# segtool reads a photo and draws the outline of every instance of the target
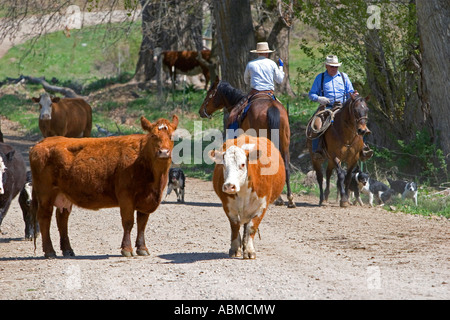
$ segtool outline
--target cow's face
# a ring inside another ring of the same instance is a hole
[[[231,146],[224,152],[217,151],[212,149],[209,154],[210,158],[214,160],[218,164],[222,164],[223,166],[224,183],[222,187],[222,191],[228,194],[237,194],[245,184],[247,182],[249,157],[253,158],[255,144],[247,144],[240,147],[233,145]]]
[[[143,129],[149,133],[149,142],[148,146],[150,155],[160,159],[167,159],[171,158],[171,154],[173,147],[174,143],[172,137],[173,133],[176,129],[178,124],[178,117],[174,115],[171,123],[168,119],[159,119],[153,124],[144,117],[141,117],[141,124]]]
[[[36,103],[39,103],[40,109],[40,114],[39,119],[42,120],[51,120],[52,110],[52,102],[56,103],[60,101],[60,98],[56,97],[52,99],[48,93],[44,93],[38,98],[34,98],[33,96],[32,100]]]

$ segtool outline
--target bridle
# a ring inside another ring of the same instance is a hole
[[[359,101],[363,100],[363,97],[359,97],[354,100],[350,102],[349,110],[355,119],[355,126],[361,122],[361,121],[366,120],[366,121],[368,120],[368,116],[364,116],[357,118],[354,111],[355,109],[354,105]]]
[[[205,107],[202,107],[201,112],[206,118],[211,119],[212,117],[212,113],[210,114],[208,114],[206,110],[206,105],[209,103],[210,99],[214,98],[216,95],[218,89],[221,83],[221,81],[220,80],[216,87],[209,95],[209,97],[205,106]]]
[[[212,113],[211,115],[206,112],[206,107],[204,107],[203,109],[202,107],[201,113],[202,111],[202,115],[209,119],[213,118],[212,117]]]

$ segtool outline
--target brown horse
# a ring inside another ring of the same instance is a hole
[[[288,208],[295,208],[295,204],[293,201],[293,197],[290,186],[289,171],[290,155],[289,151],[290,139],[290,131],[288,113],[282,104],[276,99],[274,99],[266,93],[261,92],[255,95],[251,101],[251,105],[245,117],[239,125],[239,128],[246,132],[250,129],[254,129],[258,136],[267,134],[267,136],[279,149],[283,159],[285,167],[288,204]],[[233,108],[240,106],[246,103],[247,95],[234,88],[227,81],[219,81],[218,78],[208,91],[205,99],[200,108],[199,113],[202,118],[211,118],[212,114],[219,109],[226,108],[231,115],[230,118],[235,113],[232,113]],[[280,197],[276,202],[277,205],[281,205],[285,202]],[[279,141],[274,141],[277,137],[270,135],[274,133],[278,133]]]
[[[341,109],[334,113],[334,121],[331,125],[325,132],[322,137],[324,145],[324,150],[328,159],[328,163],[326,171],[326,187],[324,195],[322,184],[323,180],[322,166],[323,160],[318,160],[313,158],[311,139],[308,139],[308,146],[312,161],[313,168],[315,170],[320,191],[320,200],[319,205],[328,200],[330,183],[330,179],[333,169],[336,168],[338,179],[337,186],[341,196],[340,206],[344,207],[348,206],[348,190],[351,179],[351,175],[352,171],[360,157],[360,153],[364,146],[363,137],[366,134],[370,134],[367,124],[369,110],[366,103],[368,97],[364,98],[358,95],[350,94],[351,98],[346,101]],[[345,171],[340,164],[344,161],[347,165],[347,170]]]

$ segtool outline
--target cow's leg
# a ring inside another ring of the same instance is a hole
[[[256,259],[256,251],[254,247],[254,238],[257,231],[258,231],[259,225],[263,218],[268,208],[263,208],[261,214],[255,217],[248,223],[244,225],[243,246],[243,259]]]
[[[39,203],[36,214],[39,225],[42,238],[42,244],[45,258],[56,258],[56,253],[53,247],[52,242],[50,236],[50,228],[53,206],[51,205],[47,205],[45,206]]]
[[[133,252],[130,235],[134,222],[134,207],[129,204],[127,205],[121,205],[120,210],[121,217],[122,221],[123,230],[124,232],[121,247],[121,254],[126,257],[129,257],[133,256]]]
[[[235,222],[230,219],[231,233],[231,244],[229,252],[229,256],[232,257],[239,257],[242,255],[241,246],[241,237],[239,232],[240,228],[240,224],[239,221]]]
[[[145,230],[146,226],[149,216],[149,214],[137,211],[137,228],[136,249],[136,253],[141,256],[145,256],[149,255],[149,251],[145,243]]]
[[[62,212],[61,213],[60,209],[56,209],[56,216],[57,224],[60,236],[60,247],[62,251],[64,257],[75,256],[73,249],[71,247],[68,234],[68,220],[70,213],[66,208],[63,208]]]

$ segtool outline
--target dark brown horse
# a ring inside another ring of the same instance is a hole
[[[348,190],[351,179],[351,175],[352,171],[360,157],[360,153],[364,145],[363,136],[370,133],[367,124],[369,110],[366,103],[368,97],[364,98],[358,95],[351,95],[351,98],[346,101],[341,109],[334,113],[334,121],[331,125],[325,132],[322,137],[324,145],[324,150],[328,159],[328,163],[326,171],[326,187],[324,195],[322,184],[323,180],[322,166],[323,160],[318,160],[313,158],[311,139],[308,139],[308,146],[312,161],[313,168],[315,170],[320,191],[320,200],[319,205],[328,200],[330,183],[330,179],[333,169],[336,168],[338,179],[337,186],[341,196],[340,206],[344,207],[348,206]],[[346,172],[341,165],[344,161],[347,165]]]
[[[261,92],[254,96],[251,101],[251,105],[245,117],[239,125],[239,128],[246,132],[250,129],[255,130],[257,135],[263,135],[270,139],[278,147],[283,158],[286,172],[286,180],[288,204],[288,208],[295,208],[295,204],[293,201],[293,197],[290,186],[289,171],[290,155],[289,151],[290,139],[290,131],[288,113],[281,103],[267,94]],[[236,113],[231,111],[236,107],[241,106],[246,103],[247,95],[234,88],[227,81],[220,81],[217,79],[213,85],[208,91],[205,100],[200,108],[199,113],[202,118],[211,118],[212,114],[219,109],[226,108],[230,114],[230,118]],[[283,201],[280,197],[275,203],[279,205],[283,205]],[[279,141],[273,141],[277,138],[270,135],[274,133],[278,133]]]

